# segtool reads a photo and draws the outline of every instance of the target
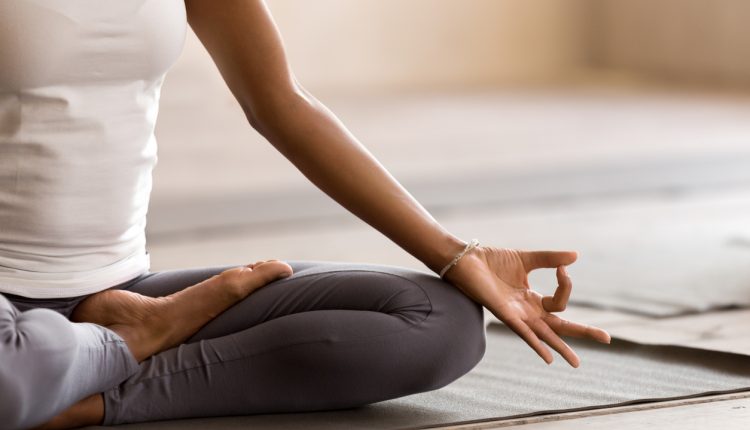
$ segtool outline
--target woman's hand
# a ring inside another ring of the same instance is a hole
[[[568,321],[551,313],[564,311],[573,285],[564,267],[578,259],[575,252],[536,251],[532,252],[488,247],[477,247],[471,251],[446,273],[445,279],[461,290],[465,294],[488,309],[499,319],[528,343],[549,365],[553,360],[552,354],[542,341],[557,351],[572,367],[578,367],[581,361],[576,354],[559,336],[567,336],[588,338],[604,343],[610,343],[610,335],[602,329]],[[528,273],[539,268],[556,268],[558,286],[553,296],[543,296],[531,289],[528,280]]]

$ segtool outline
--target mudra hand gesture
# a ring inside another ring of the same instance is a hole
[[[549,364],[553,361],[552,354],[542,341],[558,352],[572,367],[579,367],[580,358],[559,336],[566,336],[587,338],[604,343],[610,343],[610,335],[602,329],[566,320],[553,314],[565,310],[573,285],[564,267],[576,261],[578,253],[563,251],[526,251],[488,247],[476,247],[461,258],[458,263],[447,271],[444,278],[458,288],[465,294],[485,307],[517,334]],[[543,296],[530,288],[527,275],[532,271],[541,268],[556,268],[558,286],[553,296]]]

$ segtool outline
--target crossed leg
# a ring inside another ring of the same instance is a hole
[[[87,409],[97,411],[76,425],[102,422],[102,411],[107,411],[102,423],[107,425],[163,419],[280,412],[291,412],[348,408],[442,387],[469,371],[484,354],[484,328],[480,306],[434,275],[398,267],[363,264],[316,262],[289,262],[295,274],[259,289],[206,324],[181,345],[158,354],[143,362],[138,371],[122,383],[80,403],[68,411],[69,417]],[[159,297],[177,293],[227,270],[229,266],[224,267],[157,272],[128,287],[128,291],[147,296]]]
[[[295,274],[258,290],[204,326],[184,344],[159,354],[144,362],[140,371],[118,386],[104,393],[106,408],[105,425],[180,418],[326,410],[349,408],[439,388],[462,376],[478,363],[484,352],[485,336],[481,307],[437,276],[400,267],[366,264],[301,261],[288,261]],[[225,269],[225,267],[160,272],[131,286],[130,291],[157,296],[172,293]]]
[[[103,405],[100,393],[116,385],[139,370],[138,362],[184,341],[203,325],[227,308],[269,282],[291,273],[291,268],[283,262],[271,261],[260,264],[228,268],[224,272],[166,297],[152,298],[128,291],[108,290],[91,296],[79,304],[72,316],[73,322],[48,309],[34,309],[22,313],[0,295],[0,357],[3,363],[0,373],[0,420],[5,428],[26,428],[48,421],[43,428],[65,428],[101,422]],[[70,405],[83,398],[74,406]]]

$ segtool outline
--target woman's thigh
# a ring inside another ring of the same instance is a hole
[[[321,310],[345,310],[378,312],[413,323],[423,320],[433,311],[440,313],[447,307],[454,306],[451,302],[468,300],[457,290],[434,275],[402,267],[372,264],[317,261],[286,261],[294,269],[294,274],[287,278],[275,281],[256,291],[241,302],[226,311],[210,322],[191,338],[188,343],[232,334],[280,317],[297,313]],[[129,286],[127,290],[154,297],[168,295],[200,282],[235,266],[219,266],[203,268],[175,270],[156,272]]]

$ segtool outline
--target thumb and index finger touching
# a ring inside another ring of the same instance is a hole
[[[578,255],[575,251],[533,251],[524,253],[524,264],[527,271],[543,268],[556,268],[558,286],[552,296],[543,296],[542,305],[546,312],[561,312],[565,310],[572,291],[572,283],[565,267],[575,262]],[[558,318],[553,316],[548,322],[554,331],[561,335],[577,337],[586,337],[604,343],[610,343],[610,337],[607,332],[599,328],[576,323]]]
[[[523,263],[527,273],[537,269],[546,268],[557,268],[556,272],[558,285],[553,296],[544,296],[542,300],[542,305],[547,312],[560,312],[565,310],[572,290],[572,283],[564,266],[574,263],[577,259],[578,255],[576,251],[527,251],[522,254]]]
[[[548,312],[561,312],[565,310],[572,291],[572,282],[566,271],[565,266],[557,266],[557,274],[558,286],[555,291],[553,296],[544,296],[542,299],[543,308]]]

